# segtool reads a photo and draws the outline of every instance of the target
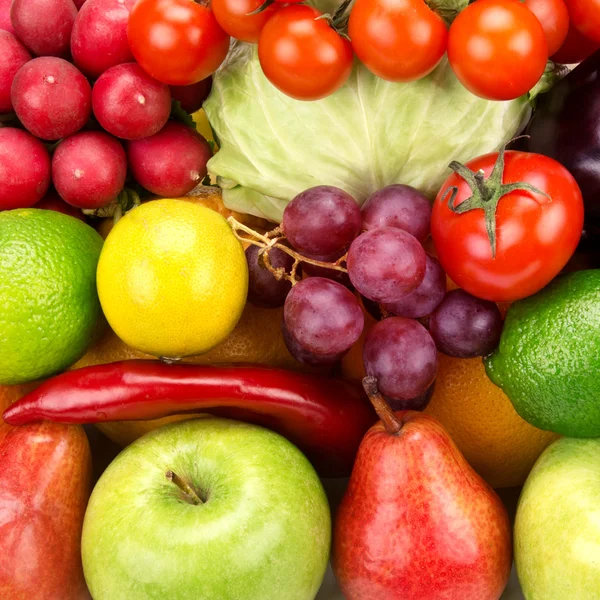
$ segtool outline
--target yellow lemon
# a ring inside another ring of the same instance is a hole
[[[240,318],[245,305],[248,283],[247,265],[243,248],[224,218],[213,210],[197,204],[175,199],[162,199],[143,204],[121,218],[106,239],[98,264],[97,279],[98,292],[103,311],[113,330],[126,344],[145,353],[163,357],[175,358],[204,353],[223,341],[232,331]]]

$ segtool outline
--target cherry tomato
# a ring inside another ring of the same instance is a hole
[[[600,43],[600,0],[566,0],[568,10],[573,26],[585,37]]]
[[[533,13],[521,3],[513,0],[479,0],[461,11],[450,27],[448,43],[448,56],[452,69],[463,85],[473,93],[481,97],[494,100],[510,100],[527,93],[538,81],[544,72],[548,56],[548,47],[542,26]]]
[[[261,31],[267,21],[282,5],[274,3],[269,6],[264,10],[255,14],[251,14],[264,4],[266,0],[212,0],[211,6],[217,21],[224,31],[231,36],[239,40],[252,43],[258,42]]]
[[[354,51],[367,68],[381,78],[391,81],[412,81],[426,76],[438,65],[446,50],[448,33],[443,19],[429,8],[423,0],[357,0],[350,13],[349,24],[349,33]]]
[[[210,6],[195,3],[188,0],[139,0],[134,6],[130,14],[128,26],[128,40],[133,55],[142,68],[159,81],[171,85],[191,85],[211,75],[225,59],[229,48],[230,39],[217,22]]]
[[[261,66],[265,75],[274,86],[287,95],[300,100],[317,100],[334,92],[346,82],[352,70],[353,54],[350,42],[337,33],[315,8],[306,5],[294,4],[282,8],[266,23],[259,38],[258,53]]]
[[[525,0],[524,5],[531,10],[540,22],[545,34],[548,47],[548,52],[551,56],[561,47],[565,40],[569,27],[569,15],[566,4],[563,0]]]
[[[572,64],[581,62],[600,48],[600,43],[594,41],[584,36],[571,24],[566,38],[562,46],[551,58],[555,62],[563,64]]]
[[[497,302],[511,302],[535,293],[551,281],[567,263],[577,247],[583,229],[583,200],[578,186],[571,174],[555,160],[538,154],[507,150],[502,161],[502,153],[492,153],[474,159],[466,165],[471,172],[470,185],[462,175],[452,174],[442,186],[433,206],[431,225],[432,237],[442,266],[452,281],[468,292],[480,298]],[[486,194],[472,193],[479,186],[474,176],[480,169],[485,176]],[[513,190],[500,188],[501,184],[518,183],[526,183]],[[495,204],[492,192],[500,189],[500,200]],[[496,177],[490,177],[497,163]],[[528,185],[539,191],[523,188]],[[487,195],[488,200],[477,201]]]

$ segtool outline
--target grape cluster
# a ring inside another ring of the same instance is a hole
[[[0,129],[0,161],[3,176],[0,180],[0,210],[49,206],[75,216],[83,209],[94,212],[116,202],[125,187],[163,197],[177,197],[187,194],[203,180],[207,172],[206,163],[213,154],[209,144],[192,126],[170,117],[197,111],[210,90],[210,80],[183,87],[169,86],[151,77],[134,60],[127,38],[128,19],[135,0],[88,0],[75,3],[71,0],[15,0],[0,8],[0,49],[0,115],[6,126]]]
[[[459,289],[446,292],[446,276],[436,257],[425,250],[430,231],[431,204],[425,196],[410,186],[393,184],[374,193],[360,209],[351,196],[336,187],[320,186],[306,190],[294,198],[285,209],[281,227],[274,234],[281,243],[262,249],[252,244],[246,251],[250,276],[249,301],[262,306],[283,306],[283,332],[287,347],[296,359],[309,365],[330,365],[338,361],[360,339],[364,326],[363,307],[379,321],[366,334],[363,357],[366,374],[376,378],[378,388],[395,409],[424,409],[431,397],[437,368],[437,351],[463,358],[487,355],[498,343],[502,327],[502,317],[497,305],[474,297]],[[299,257],[304,278],[297,281],[287,275],[294,269],[294,257]]]

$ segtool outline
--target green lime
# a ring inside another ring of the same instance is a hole
[[[53,211],[34,208],[0,212],[0,384],[16,384],[47,377],[67,368],[81,357],[97,332],[102,313],[96,290],[96,269],[103,241],[96,231],[78,219]]]
[[[534,426],[571,437],[600,437],[600,270],[587,270],[564,275],[536,294],[511,305],[507,314],[499,347],[491,356],[485,359],[486,371],[491,380],[502,389],[510,399],[519,415]]]

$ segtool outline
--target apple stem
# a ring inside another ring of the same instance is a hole
[[[403,427],[399,421],[381,393],[379,392],[377,384],[377,378],[370,376],[365,376],[362,381],[363,387],[378,416],[383,423],[387,432],[393,435],[397,435]]]
[[[168,470],[165,474],[166,478],[175,484],[192,503],[196,505],[200,505],[204,504],[203,500],[199,496],[188,484],[175,473],[171,470]]]

